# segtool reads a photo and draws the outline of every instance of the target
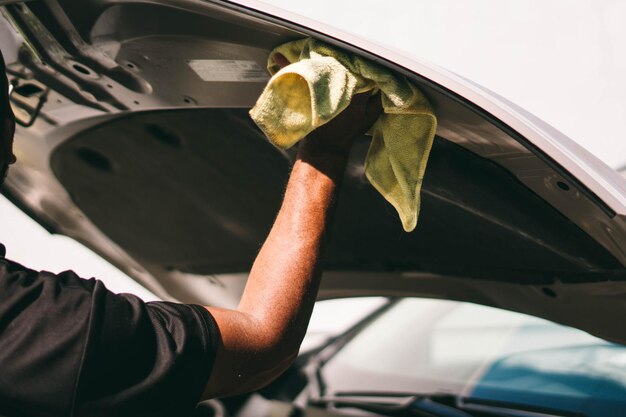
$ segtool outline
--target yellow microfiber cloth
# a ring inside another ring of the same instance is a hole
[[[272,51],[268,59],[268,69],[273,76],[249,114],[274,145],[285,149],[292,146],[315,129],[331,120],[347,107],[355,94],[380,89],[383,112],[370,130],[372,140],[365,163],[365,173],[371,184],[396,208],[405,231],[412,231],[416,226],[420,204],[420,189],[436,128],[436,117],[426,97],[410,82],[377,64],[337,49],[315,40],[306,38],[281,45]],[[275,60],[276,54],[282,54],[291,64],[281,69]]]

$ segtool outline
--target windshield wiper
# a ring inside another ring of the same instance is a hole
[[[465,410],[491,414],[499,416],[514,417],[587,417],[586,413],[572,411],[562,410],[537,406],[529,404],[522,404],[505,401],[484,399],[464,398],[459,398],[458,405]]]
[[[309,399],[308,405],[338,408],[352,408],[394,417],[413,416],[456,417],[471,417],[471,415],[455,407],[441,403],[456,401],[456,396],[444,394],[422,395],[387,393],[345,392],[330,396],[325,396]]]
[[[471,413],[478,412],[482,414],[503,417],[587,417],[584,413],[501,401],[465,398],[458,395],[441,393],[424,394],[391,393],[381,392],[340,392],[330,396],[309,397],[308,405],[339,409],[344,408],[353,408],[392,417],[417,416],[450,417],[471,417]]]

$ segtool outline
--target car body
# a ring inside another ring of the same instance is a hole
[[[335,337],[304,360],[299,371],[275,383],[267,395],[270,400],[253,397],[247,401],[258,408],[270,401],[293,402],[305,409],[323,409],[337,414],[366,415],[368,411],[384,415],[415,415],[452,416],[557,416],[576,415],[594,417],[621,415],[626,408],[625,360],[626,347],[597,338],[583,331],[527,315],[465,302],[424,298],[394,298],[382,304],[379,298],[370,300],[375,309],[358,324]]]
[[[622,177],[568,138],[524,110],[472,82],[437,67],[309,19],[260,2],[171,0],[163,1],[88,0],[81,2],[58,1],[9,3],[2,8],[5,19],[20,32],[5,39],[13,102],[19,121],[15,147],[19,162],[12,168],[2,193],[52,232],[70,236],[94,250],[163,299],[230,307],[237,303],[250,266],[278,208],[294,152],[277,150],[267,143],[247,114],[269,78],[263,71],[269,51],[283,42],[309,36],[375,61],[415,83],[431,101],[438,119],[437,135],[423,184],[421,217],[415,232],[406,235],[389,207],[365,180],[362,167],[369,139],[359,138],[352,152],[335,221],[320,295],[321,299],[372,295],[394,297],[418,296],[463,301],[524,313],[574,327],[613,342],[626,343],[626,334],[617,319],[623,314],[626,289],[626,184]],[[237,67],[253,68],[253,76]]]

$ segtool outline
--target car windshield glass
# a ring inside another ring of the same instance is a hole
[[[626,26],[622,24],[626,17],[626,3],[609,0],[588,1],[584,0],[538,2],[533,0],[506,2],[494,0],[453,0],[401,2],[391,3],[371,0],[298,2],[287,0],[263,0],[260,2],[278,7],[386,46],[412,58],[429,62],[458,74],[508,99],[556,128],[587,149],[613,168],[619,169],[626,165],[626,142],[621,137],[626,127],[626,103],[623,99],[626,89]]]
[[[613,344],[576,329],[526,315],[468,303],[429,299],[403,299],[385,312],[351,340],[321,368],[321,377],[326,389],[325,395],[346,392],[368,392],[450,394],[474,400],[494,401],[582,412],[591,416],[602,415],[599,410],[623,409],[626,405],[626,347]]]

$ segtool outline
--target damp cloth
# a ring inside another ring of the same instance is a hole
[[[292,146],[318,127],[330,121],[348,106],[355,94],[380,90],[383,111],[368,133],[372,138],[365,163],[365,174],[372,185],[397,211],[404,229],[408,232],[414,230],[419,214],[421,185],[436,129],[436,117],[427,99],[420,90],[405,78],[375,63],[310,38],[306,38],[284,44],[274,49],[268,57],[268,69],[272,76],[250,113],[251,117],[275,146],[286,149]],[[276,54],[282,54],[290,64],[281,69],[275,60]]]

